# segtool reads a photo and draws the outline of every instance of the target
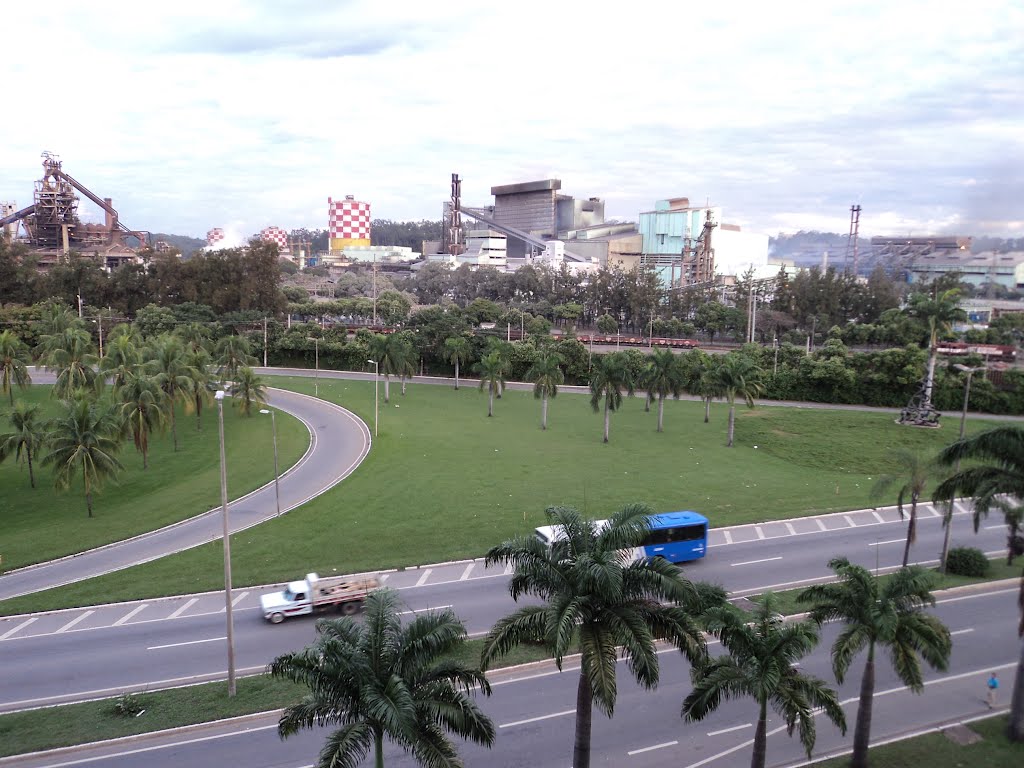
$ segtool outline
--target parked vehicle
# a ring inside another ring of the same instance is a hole
[[[322,578],[315,573],[309,573],[304,580],[292,582],[282,591],[261,595],[260,600],[264,618],[274,624],[280,623],[287,617],[309,614],[335,609],[346,615],[358,613],[367,595],[381,585],[376,577],[362,577],[342,576]]]

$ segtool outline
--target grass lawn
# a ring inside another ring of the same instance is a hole
[[[544,521],[543,509],[552,504],[573,504],[591,516],[604,516],[630,502],[644,501],[658,511],[692,509],[706,514],[718,526],[871,506],[869,492],[878,475],[888,469],[888,450],[899,447],[933,453],[956,437],[955,428],[924,430],[898,426],[889,414],[767,406],[737,410],[736,447],[725,448],[727,408],[714,403],[710,424],[704,424],[701,403],[669,400],[665,407],[665,432],[655,432],[656,408],[644,413],[643,398],[625,399],[622,409],[611,416],[611,442],[602,444],[602,415],[592,412],[587,397],[566,392],[550,402],[548,431],[539,429],[540,403],[529,392],[509,391],[495,403],[495,417],[487,418],[487,396],[475,389],[410,384],[405,398],[396,383],[387,405],[381,388],[380,432],[366,461],[342,484],[297,510],[232,538],[233,580],[239,586],[287,580],[307,572],[357,572],[479,556],[505,537],[526,533]],[[168,558],[52,591],[0,603],[0,614],[217,589],[222,583],[222,546],[215,542]],[[373,383],[320,378],[320,395],[355,412],[371,425],[375,416]],[[274,384],[312,394],[313,380],[274,378]],[[992,425],[971,420],[970,430]]]
[[[55,491],[53,468],[33,461],[37,488],[31,489],[27,468],[10,457],[0,465],[0,517],[3,533],[0,542],[3,569],[10,569],[66,555],[139,534],[204,512],[220,503],[217,409],[211,406],[202,413],[202,431],[197,430],[197,418],[177,409],[178,452],[174,452],[171,432],[151,438],[148,469],[143,472],[141,453],[137,452],[130,437],[123,443],[119,458],[125,469],[93,496],[94,517],[89,519],[80,481],[64,492]],[[272,439],[270,418],[256,414],[248,418],[240,415],[237,407],[225,407],[225,443],[230,497],[237,498],[273,479]],[[295,463],[309,446],[309,431],[296,419],[284,414],[277,431],[281,471]],[[17,393],[16,399],[40,404],[45,419],[57,412],[58,404],[50,398],[50,387],[38,385]],[[6,400],[0,406],[0,434],[10,431],[9,406]]]

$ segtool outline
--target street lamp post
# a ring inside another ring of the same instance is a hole
[[[275,412],[268,409],[261,409],[260,414],[271,414],[272,426],[274,461],[275,483],[276,513],[279,517],[281,511],[279,489],[279,470]]]
[[[315,346],[315,377],[314,381],[315,391],[315,396],[318,397],[318,382],[319,362],[318,347],[319,337],[307,337],[307,340],[313,341]]]
[[[375,369],[375,406],[374,429],[374,436],[378,436],[379,406],[379,397],[378,393],[379,389],[379,365],[377,361],[373,360],[367,360],[367,362],[374,365]]]
[[[952,366],[957,370],[967,374],[964,391],[964,396],[959,429],[959,440],[963,440],[965,432],[965,424],[972,377],[975,372],[984,371],[984,367],[974,368],[958,363]],[[940,564],[940,572],[945,574],[951,536],[953,505],[953,499],[950,498],[943,521],[945,528],[944,540]],[[954,465],[954,474],[959,473],[960,462],[958,458]]]
[[[223,534],[225,590],[226,632],[228,659],[228,696],[233,697],[236,693],[235,668],[233,634],[233,616],[229,524],[227,494],[226,466],[223,414],[223,400],[226,393],[222,390],[218,390],[215,395],[218,406],[219,439],[220,447],[220,470]]]

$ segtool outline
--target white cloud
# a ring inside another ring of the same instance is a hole
[[[8,81],[34,83],[7,96],[15,108],[0,149],[0,198],[28,202],[42,149],[58,152],[70,173],[102,196],[111,196],[128,226],[202,236],[208,228],[229,220],[250,234],[267,225],[325,227],[328,196],[352,195],[372,203],[374,216],[396,219],[437,218],[453,171],[461,173],[466,203],[487,203],[491,185],[556,176],[569,194],[605,197],[609,214],[628,220],[660,198],[681,195],[723,206],[728,220],[762,231],[828,228],[846,232],[850,203],[863,205],[862,232],[959,228],[974,234],[1018,233],[1024,169],[1021,95],[1024,91],[1024,10],[1005,2],[978,0],[967,10],[956,2],[723,2],[696,6],[641,0],[613,7],[533,0],[501,5],[473,2],[245,2],[90,5],[54,0],[45,9],[6,10]]]

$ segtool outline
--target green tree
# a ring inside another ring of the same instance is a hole
[[[232,397],[238,399],[241,404],[241,412],[247,417],[251,415],[251,410],[254,403],[258,405],[265,405],[267,396],[266,387],[262,379],[256,375],[251,367],[247,366],[239,369],[235,383],[232,389]]]
[[[149,435],[164,428],[167,422],[167,396],[154,377],[150,377],[143,374],[129,372],[117,391],[122,402],[121,409],[121,417],[127,431],[131,433],[135,447],[143,455],[143,470],[148,468]]]
[[[901,449],[892,452],[889,465],[895,468],[894,472],[879,477],[871,491],[872,498],[880,498],[894,486],[898,486],[897,506],[902,520],[905,515],[905,502],[909,500],[909,521],[902,565],[906,567],[909,561],[909,553],[912,545],[916,540],[917,514],[917,506],[935,472],[936,466],[934,460],[926,459],[919,454],[905,449]]]
[[[223,337],[217,344],[214,353],[214,360],[218,367],[217,373],[222,383],[227,380],[233,380],[239,368],[245,366],[253,366],[257,364],[257,359],[251,353],[251,346],[247,338],[236,334]]]
[[[166,404],[172,435],[174,450],[178,451],[178,441],[176,429],[176,406],[178,402],[189,400],[192,389],[192,372],[186,362],[185,348],[180,338],[172,334],[163,334],[155,339],[150,350],[147,366],[148,371],[153,374],[155,382],[166,395]]]
[[[412,347],[396,334],[374,334],[370,342],[369,351],[371,358],[377,361],[380,373],[385,377],[385,403],[389,402],[389,385],[391,376],[405,376],[411,362],[410,357],[413,353]]]
[[[419,764],[433,768],[454,768],[462,764],[446,731],[490,747],[495,739],[495,727],[473,698],[474,688],[488,696],[491,690],[484,673],[455,661],[452,654],[465,645],[466,629],[450,609],[420,615],[403,627],[398,595],[390,590],[380,590],[368,596],[365,607],[365,621],[357,622],[350,618],[317,621],[315,641],[300,651],[277,656],[269,666],[270,675],[307,686],[310,692],[299,702],[286,708],[279,721],[278,732],[284,739],[306,728],[327,725],[339,728],[329,735],[316,764],[321,768],[354,768],[372,751],[377,768],[384,766],[383,745],[385,737],[413,754]]]
[[[9,421],[14,431],[0,435],[0,462],[11,455],[15,455],[15,461],[20,464],[24,460],[27,465],[32,489],[36,488],[33,466],[33,457],[38,455],[46,443],[47,434],[39,419],[39,406],[26,404],[19,401],[9,415]]]
[[[121,422],[115,409],[107,403],[93,401],[81,393],[61,403],[61,411],[49,425],[48,434],[49,452],[41,459],[44,464],[53,466],[55,470],[55,484],[58,489],[67,489],[80,472],[89,517],[93,517],[92,492],[100,489],[106,480],[114,478],[123,467],[116,457],[120,447]]]
[[[96,391],[103,381],[96,374],[97,359],[89,332],[77,325],[73,325],[56,336],[50,338],[46,343],[47,349],[44,360],[45,368],[56,375],[56,380],[51,391],[53,398],[66,399],[79,390]]]
[[[664,401],[670,394],[676,398],[681,395],[683,388],[683,373],[675,354],[668,350],[658,350],[650,356],[648,365],[643,373],[641,385],[648,393],[648,397],[656,397],[658,402],[657,423],[657,432],[663,432]]]
[[[966,313],[959,307],[960,291],[956,287],[945,290],[937,290],[930,293],[916,293],[910,296],[905,313],[910,317],[918,319],[926,326],[928,334],[929,356],[925,385],[925,407],[931,407],[939,336],[948,332],[954,322],[967,319]]]
[[[704,610],[699,591],[682,576],[678,568],[662,558],[645,558],[629,562],[624,552],[640,544],[648,529],[647,517],[653,511],[644,504],[632,504],[613,514],[603,528],[567,506],[547,509],[548,519],[566,534],[549,548],[532,535],[509,540],[488,551],[486,564],[505,563],[515,567],[509,588],[514,601],[525,595],[537,597],[542,603],[526,605],[498,621],[485,638],[482,659],[484,668],[516,646],[542,638],[560,670],[566,655],[579,651],[581,667],[577,690],[575,738],[572,765],[579,768],[589,767],[593,706],[612,717],[617,696],[616,671],[620,652],[628,661],[629,669],[641,686],[651,690],[659,684],[659,665],[654,639],[659,638],[676,645],[692,663],[701,663],[707,651],[696,617]]]
[[[544,349],[539,354],[537,358],[526,374],[527,380],[534,382],[534,397],[542,400],[542,430],[546,430],[548,407],[548,398],[554,398],[557,394],[559,385],[564,382],[564,374],[561,367],[563,359],[558,353]]]
[[[798,601],[810,605],[810,618],[820,626],[826,622],[839,621],[844,625],[832,647],[831,654],[834,674],[838,683],[842,684],[855,656],[867,648],[867,657],[861,683],[851,764],[852,768],[867,768],[875,679],[875,653],[878,646],[889,649],[894,668],[900,680],[918,695],[923,691],[922,660],[941,672],[947,669],[952,646],[950,633],[938,618],[926,612],[923,608],[935,605],[933,574],[918,566],[902,568],[883,582],[863,567],[851,563],[844,556],[830,560],[829,566],[837,576],[837,582],[812,586],[798,595]]]
[[[142,355],[135,338],[134,334],[123,332],[112,338],[107,344],[104,357],[99,361],[99,368],[104,377],[111,379],[112,388],[116,391],[125,384],[130,375],[137,372],[142,363]]]
[[[481,392],[486,386],[489,396],[488,417],[493,416],[493,404],[496,393],[499,397],[506,380],[507,363],[498,351],[492,351],[484,356],[473,368],[480,374],[479,388]]]
[[[211,378],[209,373],[212,362],[211,355],[204,346],[186,352],[184,361],[189,373],[189,380],[186,399],[186,412],[195,412],[197,431],[201,431],[201,415],[203,406],[210,403],[212,395],[208,387]]]
[[[603,443],[609,442],[610,414],[621,406],[623,389],[631,397],[634,392],[634,382],[624,353],[611,353],[595,358],[589,383],[591,392],[590,404],[594,412],[599,412],[603,399],[604,425]]]
[[[610,334],[618,332],[618,323],[615,318],[608,314],[604,314],[597,318],[596,323],[597,329],[603,334]]]
[[[720,360],[714,371],[718,391],[724,396],[729,405],[728,432],[727,446],[733,448],[735,420],[735,402],[738,397],[745,402],[748,408],[753,408],[755,398],[764,392],[763,372],[753,359],[741,353],[730,353]]]
[[[444,343],[444,352],[446,361],[452,363],[455,367],[455,390],[459,390],[460,365],[464,364],[469,361],[471,353],[471,348],[468,340],[463,334],[446,339]]]
[[[0,389],[9,396],[10,406],[14,407],[14,386],[24,389],[31,384],[31,378],[27,367],[30,360],[30,354],[28,348],[14,332],[10,330],[0,331]]]
[[[767,592],[749,617],[730,606],[709,609],[705,618],[706,629],[719,639],[727,654],[692,668],[693,689],[684,700],[681,711],[687,721],[700,721],[718,708],[723,700],[750,697],[757,701],[759,714],[755,731],[751,768],[764,768],[766,759],[768,706],[783,719],[790,735],[798,728],[801,743],[810,757],[816,737],[814,709],[819,708],[846,735],[845,715],[835,693],[823,680],[801,673],[795,665],[818,644],[818,632],[814,623],[806,621],[789,623],[776,611],[777,597]]]

